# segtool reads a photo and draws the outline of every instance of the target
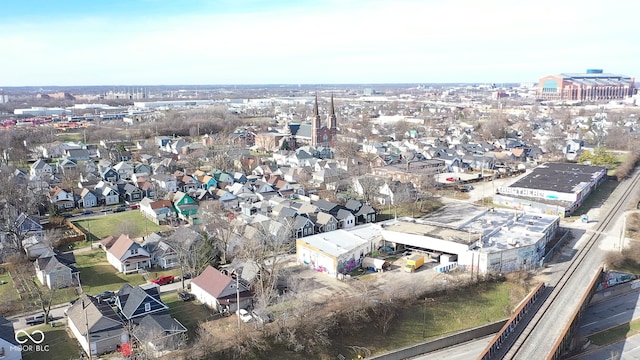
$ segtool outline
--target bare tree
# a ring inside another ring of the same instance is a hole
[[[181,274],[182,283],[183,289],[185,286],[184,279],[186,274],[199,274],[209,265],[215,266],[218,262],[218,252],[214,238],[205,231],[201,231],[196,238],[182,236],[180,233],[176,232],[165,241],[176,251]]]
[[[497,118],[493,118],[488,120],[481,125],[481,131],[485,139],[493,139],[504,138],[506,134],[508,125],[506,119]]]
[[[51,289],[44,286],[39,286],[35,278],[31,278],[31,292],[35,298],[35,302],[41,309],[45,316],[45,324],[49,324],[49,315],[54,297],[57,289],[60,285],[56,279],[52,285],[51,283]]]
[[[154,359],[162,357],[158,352],[167,351],[171,351],[179,349],[186,345],[187,337],[186,333],[170,333],[168,334],[163,331],[157,329],[150,331],[146,330],[134,325],[132,331],[142,346],[137,354],[137,358],[148,359]]]
[[[257,231],[252,238],[246,239],[242,251],[241,249],[240,257],[246,260],[252,261],[258,266],[258,272],[255,283],[253,284],[258,302],[258,307],[265,308],[272,303],[278,294],[277,287],[278,279],[283,274],[285,263],[285,257],[290,250],[292,245],[290,238],[292,232],[290,223],[286,222],[282,224],[271,221],[264,222],[252,225]]]
[[[231,251],[230,246],[232,242],[240,236],[239,231],[239,227],[232,213],[219,202],[215,201],[205,201],[200,204],[199,213],[201,217],[203,231],[205,231],[214,238],[216,247],[219,252],[220,260],[222,264],[227,264],[227,257]]]
[[[369,204],[373,204],[376,197],[379,195],[380,187],[383,183],[381,181],[371,176],[364,176],[357,179],[357,182],[354,181],[353,186],[356,187],[354,190],[362,198],[365,203]]]

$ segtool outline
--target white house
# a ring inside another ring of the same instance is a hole
[[[0,359],[5,360],[22,360],[22,346],[17,342],[14,330],[13,323],[0,315]]]
[[[58,209],[64,209],[73,208],[75,205],[75,201],[74,196],[72,191],[68,191],[63,189],[59,187],[55,187],[50,193],[50,197],[51,203],[55,205]]]
[[[35,236],[30,236],[22,240],[22,246],[26,254],[29,259],[36,259],[45,254],[49,253],[53,250],[50,244],[42,239]]]
[[[167,192],[177,192],[177,179],[173,176],[166,174],[158,174],[150,177],[151,181],[157,184],[159,188],[164,190]]]
[[[112,167],[114,170],[118,172],[119,178],[121,179],[130,180],[134,173],[134,166],[128,162],[122,161]]]
[[[47,163],[43,160],[40,159],[31,165],[30,170],[30,175],[33,177],[40,177],[48,175],[51,175],[53,172],[53,167]]]
[[[79,272],[75,265],[75,255],[71,252],[68,253],[60,254],[55,254],[51,256],[43,257],[39,258],[34,262],[36,270],[37,277],[42,284],[45,285],[51,289],[68,287],[80,284],[79,283]]]
[[[67,311],[68,319],[67,323],[69,329],[80,344],[81,348],[88,354],[90,350],[92,355],[99,355],[107,353],[115,352],[119,346],[129,341],[128,333],[124,328],[120,318],[109,304],[105,302],[98,302],[93,296],[82,295]],[[88,337],[90,340],[90,346],[87,341]]]
[[[168,200],[162,200],[154,201],[149,198],[145,197],[139,203],[140,207],[140,211],[143,216],[157,224],[162,223],[166,221],[170,218],[175,218],[177,215],[173,206],[172,202]]]
[[[151,264],[151,257],[148,251],[141,245],[130,239],[128,235],[122,234],[107,251],[107,259],[110,264],[116,268],[116,270],[125,274],[136,272],[140,269],[150,268]]]

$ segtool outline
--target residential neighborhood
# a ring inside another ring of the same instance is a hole
[[[255,354],[259,348],[239,349],[225,342],[234,336],[276,336],[277,342],[293,353],[324,352],[327,348],[309,340],[316,331],[303,325],[311,317],[318,326],[330,328],[325,312],[317,311],[328,301],[371,294],[370,305],[361,305],[381,318],[383,301],[398,301],[414,283],[424,284],[415,292],[426,292],[444,284],[454,284],[471,275],[486,277],[541,271],[567,236],[567,225],[602,188],[627,176],[622,172],[629,149],[617,138],[623,135],[628,143],[636,141],[637,116],[630,97],[600,105],[537,102],[532,87],[502,88],[479,86],[436,88],[386,89],[375,97],[341,88],[310,92],[294,98],[275,96],[238,103],[223,98],[215,103],[235,119],[229,129],[206,132],[206,125],[218,122],[212,117],[185,134],[147,132],[168,115],[188,117],[212,110],[209,105],[145,101],[107,110],[137,114],[135,123],[84,114],[81,138],[66,139],[70,131],[59,131],[52,141],[36,145],[21,161],[6,161],[0,169],[6,177],[5,224],[0,235],[0,257],[7,296],[0,313],[22,331],[21,314],[46,313],[42,318],[49,331],[66,330],[56,335],[74,345],[81,357],[115,356],[127,359],[144,354],[150,358],[191,358],[187,349],[198,345],[196,359],[209,352],[225,359],[230,353]],[[106,126],[124,137],[108,139],[85,135]],[[67,121],[57,116],[41,126],[47,128]],[[7,348],[13,343],[8,330],[0,332]],[[326,344],[338,343],[328,330],[322,336]],[[338,308],[342,301],[334,301],[338,313],[352,307]],[[365,319],[376,328],[376,317]],[[394,308],[393,318],[404,310]]]

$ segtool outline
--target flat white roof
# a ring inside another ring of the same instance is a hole
[[[560,219],[553,215],[521,212],[507,209],[489,208],[462,203],[448,205],[421,220],[406,218],[385,222],[385,230],[414,234],[476,246],[485,252],[495,252],[521,246],[528,246],[536,243],[545,237],[547,229]]]
[[[298,242],[307,244],[321,251],[334,257],[339,257],[369,242],[345,230],[340,229],[334,231],[318,234],[297,239]]]

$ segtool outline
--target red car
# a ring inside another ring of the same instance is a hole
[[[174,279],[174,276],[172,275],[164,275],[157,277],[158,278],[152,280],[151,282],[158,285],[165,285],[171,283],[173,283]]]

